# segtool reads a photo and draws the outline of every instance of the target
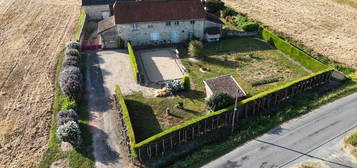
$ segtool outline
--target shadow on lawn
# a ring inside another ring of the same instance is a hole
[[[158,121],[154,113],[153,109],[149,106],[138,101],[127,99],[125,103],[127,104],[128,110],[130,113],[131,122],[133,123],[133,127],[136,137],[136,141],[139,142],[151,136],[161,132],[162,130]]]

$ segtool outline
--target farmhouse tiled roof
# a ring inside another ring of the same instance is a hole
[[[147,1],[143,1],[131,2],[118,2],[114,4],[114,8],[115,22],[116,24],[120,24],[140,22],[165,21],[184,20],[205,19],[205,11],[203,5],[200,0],[173,0],[151,1]]]
[[[246,94],[244,91],[235,80],[231,75],[224,75],[226,76],[222,76],[208,79],[203,82],[209,87],[209,89],[213,92],[211,93],[220,92],[224,92],[232,96],[232,97],[236,97],[240,98],[246,96]]]
[[[98,23],[97,33],[100,33],[111,28],[115,26],[114,16],[112,16],[107,18],[103,20],[102,20],[99,22]]]

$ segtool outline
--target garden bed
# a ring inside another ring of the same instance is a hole
[[[125,97],[126,103],[131,116],[137,143],[153,135],[185,121],[207,114],[205,107],[205,89],[203,80],[224,75],[232,75],[249,95],[254,95],[263,91],[277,87],[295,79],[310,74],[305,68],[291,60],[285,55],[265,42],[257,38],[234,38],[222,40],[220,43],[214,43],[206,44],[204,51],[205,59],[196,63],[189,60],[186,49],[180,48],[180,57],[183,64],[187,70],[191,80],[192,87],[190,91],[186,91],[174,96],[162,98],[146,98],[139,94],[130,95]],[[178,102],[182,102],[184,108],[180,109],[175,107]],[[209,68],[209,72],[203,72],[199,70],[203,67]],[[166,108],[169,108],[171,115],[166,115]]]

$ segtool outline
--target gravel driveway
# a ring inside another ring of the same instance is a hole
[[[91,131],[93,135],[93,154],[96,161],[95,166],[98,168],[106,168],[123,167],[127,164],[125,147],[123,145],[123,137],[121,133],[121,128],[119,128],[118,115],[114,110],[113,112],[110,98],[113,93],[114,95],[114,87],[117,83],[122,86],[131,86],[122,88],[123,92],[127,93],[132,91],[130,87],[134,87],[137,85],[134,80],[129,61],[129,57],[125,50],[117,50],[113,51],[101,51],[88,53],[87,62],[87,88],[90,119]]]

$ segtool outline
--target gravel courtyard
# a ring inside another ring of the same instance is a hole
[[[177,79],[181,78],[184,73],[184,68],[179,59],[176,55],[175,50],[176,49],[170,48],[159,48],[161,49],[140,50],[136,52],[137,56],[138,58],[139,56],[139,65],[144,72],[145,73],[145,77],[151,82],[159,82],[169,80]]]

